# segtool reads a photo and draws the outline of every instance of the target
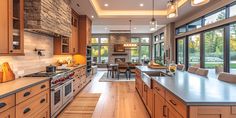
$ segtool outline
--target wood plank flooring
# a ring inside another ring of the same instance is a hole
[[[99,82],[99,79],[103,76],[104,72],[105,71],[98,71],[98,72],[94,77],[91,83],[88,84],[81,92],[81,94],[86,93],[101,93],[101,95],[94,112],[93,114],[93,118],[149,118],[149,115],[136,90],[135,89],[135,82]]]

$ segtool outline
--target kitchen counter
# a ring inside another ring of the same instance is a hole
[[[175,75],[176,76],[170,77],[166,76],[162,77],[153,77],[152,75],[151,79],[163,86],[165,88],[176,96],[180,98],[187,105],[236,105],[236,93],[235,95],[236,88],[236,84],[232,84],[221,81],[217,80],[219,79],[209,77],[209,78],[204,77],[193,74],[187,72],[177,71]],[[152,70],[154,69],[147,69],[147,67],[136,67],[139,69],[143,72],[147,72],[154,71],[158,72],[159,70],[158,69]]]
[[[5,97],[16,93],[27,88],[29,88],[36,85],[44,82],[50,79],[51,78],[43,77],[25,77],[21,78],[11,81],[3,83],[0,83],[0,98],[4,98]]]
[[[72,71],[79,68],[86,66],[86,64],[81,64],[81,65],[70,67],[66,67]]]

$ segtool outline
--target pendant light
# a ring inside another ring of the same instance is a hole
[[[155,3],[154,5],[154,0],[153,0],[152,5],[153,5],[152,14],[152,18],[150,22],[150,30],[153,31],[157,30],[157,22],[155,18],[154,19],[154,14],[155,8],[154,7]]]
[[[200,6],[208,3],[210,0],[191,0],[191,5],[194,6]]]
[[[178,9],[177,2],[173,0],[169,0],[171,1],[168,1],[167,6],[167,18],[174,18],[178,16]]]
[[[132,30],[131,24],[132,26],[132,22],[133,21],[129,20],[130,24],[130,43],[125,43],[123,46],[127,49],[133,49],[137,48],[137,44],[133,43],[131,43],[132,34],[131,30]]]

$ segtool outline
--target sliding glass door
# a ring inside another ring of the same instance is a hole
[[[204,64],[205,68],[212,69],[214,69],[216,67],[224,67],[224,29],[222,28],[220,29],[218,29],[210,31],[204,33],[204,49],[205,55]]]
[[[230,72],[236,74],[236,24],[232,24],[230,27]]]
[[[182,39],[178,39],[177,42],[177,63],[180,64],[184,64],[184,59],[185,61],[184,55],[185,57],[184,48],[184,38]]]
[[[191,66],[195,66],[200,67],[200,34],[196,34],[196,35],[189,36],[188,41],[188,55],[189,55],[188,59],[188,63],[189,67]]]

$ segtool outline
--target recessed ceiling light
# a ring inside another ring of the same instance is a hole
[[[138,28],[135,27],[132,29],[136,30]]]
[[[109,28],[106,27],[103,29],[107,30]]]
[[[143,7],[145,5],[142,3],[138,6]]]
[[[106,3],[106,4],[103,5],[106,7],[110,6]]]
[[[93,14],[91,17],[92,18],[94,18]]]

